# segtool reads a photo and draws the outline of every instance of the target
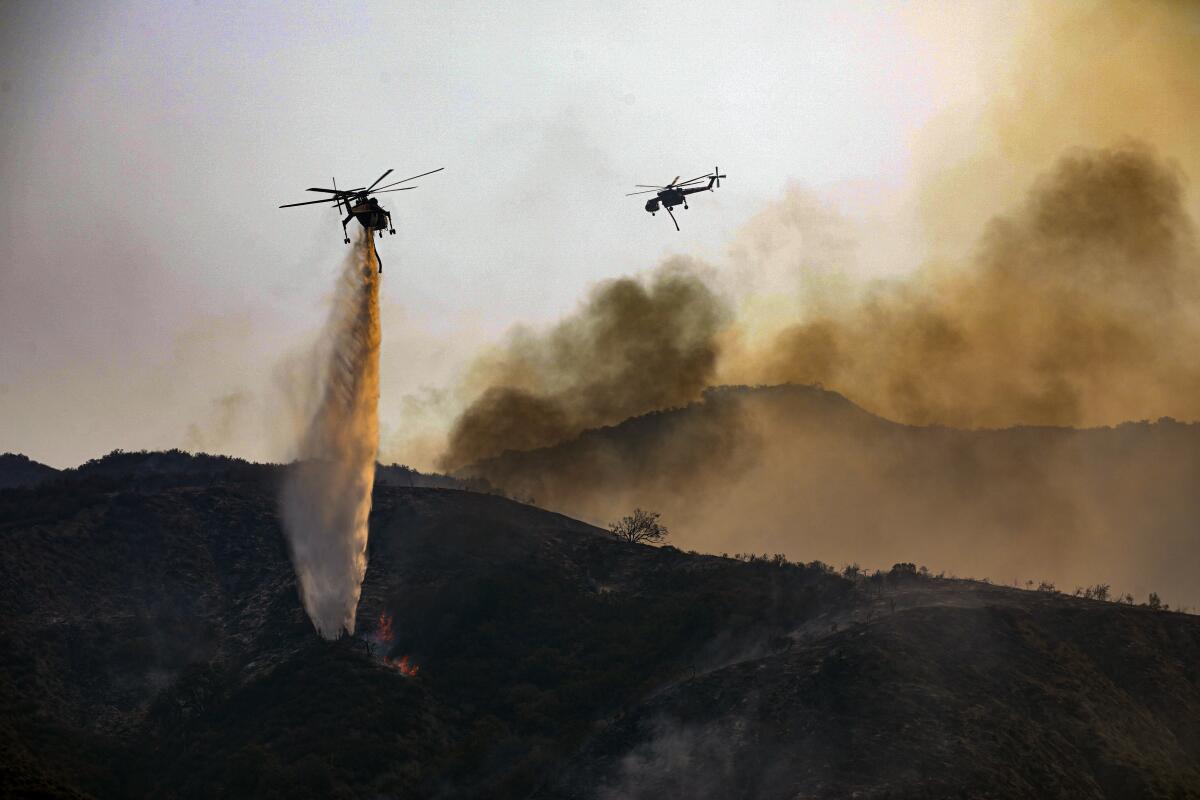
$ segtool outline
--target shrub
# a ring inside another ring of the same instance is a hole
[[[648,512],[636,507],[634,514],[609,525],[610,532],[617,538],[624,541],[634,543],[656,543],[664,541],[667,537],[669,532],[666,526],[659,523],[660,514],[656,512]]]

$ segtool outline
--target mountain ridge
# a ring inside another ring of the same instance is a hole
[[[1199,796],[1200,620],[1187,615],[924,575],[909,563],[878,573],[842,576],[821,563],[796,564],[779,557],[734,559],[624,543],[586,523],[490,494],[381,484],[375,490],[368,565],[353,639],[328,643],[316,637],[300,605],[275,506],[281,471],[265,468],[180,486],[138,475],[73,475],[37,487],[0,491],[0,788],[52,797],[617,797],[740,794],[758,797],[888,797],[1027,796],[1031,781],[1049,780],[1055,797]],[[40,514],[15,518],[7,512],[33,497]],[[387,660],[402,656],[420,669],[408,678]]]
[[[1193,523],[1200,515],[1200,425],[1164,418],[1093,428],[1026,427],[970,430],[904,425],[873,415],[837,393],[811,386],[735,387],[711,391],[691,406],[649,414],[540,450],[507,453],[456,473],[484,481],[506,493],[602,526],[636,506],[656,511],[680,530],[679,545],[711,552],[780,552],[796,558],[881,566],[915,559],[961,575],[989,576],[1001,582],[1043,580],[1068,588],[1103,583],[1145,599],[1151,591],[1187,607],[1200,605],[1194,569],[1200,554]]]

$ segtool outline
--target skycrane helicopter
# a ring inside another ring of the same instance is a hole
[[[372,235],[377,231],[381,238],[385,229],[391,235],[395,235],[396,231],[392,223],[391,214],[381,206],[373,194],[401,191],[418,188],[414,186],[392,188],[412,180],[442,171],[444,167],[381,186],[378,185],[394,170],[389,169],[368,187],[348,190],[339,190],[336,186],[336,178],[333,179],[333,188],[310,187],[306,191],[328,193],[333,197],[317,200],[281,205],[280,208],[329,203],[337,207],[340,213],[344,208],[348,215],[342,220],[345,245],[350,243],[347,226],[351,220],[356,219],[367,232]],[[380,274],[382,271],[382,265],[376,246],[375,254]]]
[[[706,190],[711,191],[714,187],[719,188],[721,179],[728,176],[719,173],[719,167],[714,167],[714,171],[680,183],[679,176],[665,186],[635,185],[646,190],[625,195],[631,196],[655,192],[657,196],[647,201],[644,209],[654,215],[661,207],[666,209],[675,225],[676,229],[680,230],[678,223],[672,212],[673,207],[682,204],[685,210],[689,208],[686,197],[687,195]],[[707,185],[696,185],[705,180],[709,181]]]

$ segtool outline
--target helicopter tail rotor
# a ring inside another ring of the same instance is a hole
[[[716,188],[720,188],[720,179],[723,177],[727,177],[726,175],[722,175],[719,171],[719,167],[714,167],[713,178],[713,186]]]

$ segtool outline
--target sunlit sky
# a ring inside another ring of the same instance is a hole
[[[646,271],[674,252],[696,255],[720,270],[738,228],[791,185],[811,191],[848,216],[882,221],[880,241],[865,243],[860,270],[909,270],[924,256],[908,245],[887,259],[882,243],[909,242],[913,146],[932,121],[979,106],[1016,14],[1007,3],[654,3],[269,4],[5,3],[0,39],[0,448],[66,467],[116,448],[186,446],[189,426],[204,423],[221,396],[258,392],[279,360],[319,330],[344,246],[335,210],[318,207],[278,210],[313,185],[365,185],[390,167],[398,178],[445,166],[413,191],[382,196],[400,232],[379,242],[384,262],[384,426],[403,428],[404,395],[452,386],[474,351],[518,323],[545,325],[570,312],[597,280]],[[729,177],[718,192],[698,197],[675,232],[668,219],[645,214],[632,186],[701,174],[718,164]],[[257,458],[285,457],[250,427],[226,450]]]

